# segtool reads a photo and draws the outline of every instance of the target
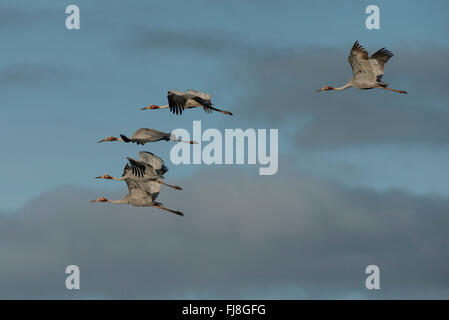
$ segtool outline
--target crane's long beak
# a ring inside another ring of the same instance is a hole
[[[316,92],[320,92],[325,91],[321,88],[317,90],[316,91]]]
[[[97,143],[100,143],[105,142],[108,140],[104,139],[99,140]]]

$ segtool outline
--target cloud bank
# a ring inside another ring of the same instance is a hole
[[[50,191],[31,201],[15,214],[0,215],[0,253],[2,260],[0,267],[0,298],[159,298],[295,298],[449,298],[449,254],[447,250],[448,199],[428,196],[413,196],[400,191],[378,192],[368,189],[347,187],[340,184],[285,172],[272,177],[251,177],[224,171],[217,173],[202,173],[186,181],[173,181],[184,186],[184,191],[163,190],[161,200],[167,207],[181,209],[187,215],[183,218],[150,209],[124,206],[92,205],[87,202],[101,195],[114,197],[109,194],[70,187],[63,187]],[[375,264],[381,268],[381,290],[374,292],[364,289],[365,266]],[[75,264],[81,268],[81,290],[74,292],[65,289],[65,266]]]

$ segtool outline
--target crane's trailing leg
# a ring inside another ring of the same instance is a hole
[[[181,190],[183,189],[179,186],[173,185],[171,185],[159,180],[155,180],[156,182],[161,184],[172,188],[177,190]]]
[[[187,141],[171,137],[169,140],[171,141],[182,142],[192,144],[198,144],[198,142],[191,140],[192,141]]]
[[[382,86],[379,86],[375,88],[379,88],[395,92],[403,94],[407,94],[409,93],[403,90],[397,90]]]
[[[230,112],[225,110],[222,110],[220,109],[210,106],[206,108],[209,108],[215,111],[220,112],[227,115],[232,115],[230,116],[234,115]]]
[[[173,210],[166,208],[160,203],[156,202],[152,202],[150,205],[150,206],[166,211],[173,213],[180,216],[184,216],[185,215],[181,212],[177,210]]]

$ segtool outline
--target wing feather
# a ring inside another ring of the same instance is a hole
[[[205,112],[207,113],[211,113],[212,111],[211,106],[212,108],[212,102],[211,104],[210,100],[206,100],[198,96],[193,96],[192,99],[197,102],[204,107]]]
[[[161,184],[152,180],[145,180],[147,181],[138,182],[138,184],[140,187],[142,189],[151,196],[152,200],[154,201],[158,196],[161,190]]]
[[[352,68],[354,76],[356,76],[360,73],[364,72],[363,64],[363,60],[368,60],[368,53],[365,48],[358,43],[358,41],[356,41],[353,46],[351,50],[349,55],[348,60]]]
[[[141,162],[131,158],[127,157],[128,160],[130,164],[129,166],[131,171],[133,175],[139,178],[141,178],[145,175],[146,169],[146,168],[145,164]]]
[[[167,96],[170,110],[172,113],[181,115],[184,109],[185,105],[187,101],[187,96],[186,98],[185,93],[174,91],[169,91]]]
[[[138,153],[141,161],[152,167],[156,172],[158,175],[162,175],[166,173],[168,169],[164,164],[163,160],[157,156],[150,152],[145,151],[141,151]]]
[[[211,95],[209,94],[204,93],[196,90],[190,89],[189,90],[188,88],[187,93],[200,97],[205,100],[209,100],[210,102],[211,98]]]
[[[384,65],[390,58],[394,56],[394,54],[390,51],[385,48],[383,48],[379,50],[370,57],[370,59],[374,59],[378,62],[382,69],[382,70],[384,69]]]
[[[206,113],[211,113],[212,111],[211,107],[214,105],[211,102],[211,95],[198,91],[190,89],[186,93],[190,94],[190,98],[201,105]]]
[[[154,129],[146,128],[140,128],[135,132],[131,138],[135,141],[139,143],[143,144],[147,142],[153,142],[158,141],[164,139],[168,139],[170,138],[170,134],[160,131]]]

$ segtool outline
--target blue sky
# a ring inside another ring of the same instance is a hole
[[[191,120],[203,120],[203,126],[224,128],[251,127],[271,127],[267,121],[250,121],[239,116],[240,110],[233,108],[245,88],[223,72],[228,66],[238,62],[240,55],[233,55],[232,48],[219,52],[158,46],[136,49],[140,33],[164,31],[168,35],[176,33],[224,38],[257,50],[261,47],[272,50],[293,48],[328,47],[346,51],[356,38],[371,50],[385,46],[393,51],[399,47],[415,48],[434,47],[448,49],[447,33],[449,25],[445,15],[449,6],[446,2],[377,1],[381,11],[381,30],[367,30],[364,26],[364,9],[371,1],[317,1],[306,3],[298,1],[282,1],[274,3],[267,1],[213,1],[165,2],[131,1],[125,6],[119,1],[100,2],[76,1],[81,10],[81,30],[69,31],[64,28],[65,7],[73,2],[39,1],[7,1],[0,8],[11,17],[1,24],[0,35],[3,41],[1,71],[9,76],[1,82],[1,124],[3,138],[2,176],[4,182],[0,187],[3,208],[16,208],[40,193],[60,185],[96,187],[92,177],[104,171],[120,172],[124,157],[135,154],[134,146],[119,144],[97,146],[96,141],[104,136],[131,132],[140,127],[151,127],[168,130],[183,126],[191,131]],[[398,187],[417,192],[438,192],[448,195],[447,174],[444,165],[449,157],[448,147],[400,146],[394,144],[360,146],[299,154],[298,160],[302,169],[357,185],[361,184],[378,188]],[[150,103],[165,104],[165,92],[169,89],[195,88],[213,93],[216,105],[227,105],[236,115],[232,120],[218,115],[208,116],[196,109],[178,118],[164,112],[140,112],[138,108]],[[289,141],[288,131],[297,123],[279,123],[282,154],[298,153]],[[358,166],[357,175],[340,177],[328,167],[336,164]],[[172,168],[171,175],[184,176],[204,167]],[[161,155],[169,153],[169,144],[161,143],[149,147]],[[343,83],[351,74],[345,58],[341,60],[345,71],[339,77]],[[438,96],[428,108],[445,108],[447,100],[438,103]],[[403,163],[411,159],[412,174]],[[428,99],[412,91],[413,99]],[[391,65],[403,58],[399,55],[392,59]],[[257,174],[255,168],[248,168],[249,174]],[[322,165],[315,161],[310,158],[319,158]]]
[[[0,272],[0,298],[88,298],[92,297],[119,298],[437,298],[449,297],[447,238],[449,184],[449,113],[448,109],[449,53],[448,1],[196,1],[64,1],[48,0],[38,1],[7,0],[0,4],[0,35],[2,42],[0,69],[1,196],[0,209]],[[96,143],[105,136],[131,135],[137,128],[146,127],[167,131],[182,127],[192,132],[193,120],[202,120],[202,128],[253,128],[279,128],[279,170],[277,176],[258,176],[259,165],[232,166],[172,165],[169,158],[171,143],[159,142],[142,147],[123,143]],[[100,174],[120,175],[127,157],[136,157],[139,150],[148,150],[162,157],[169,169],[166,180],[184,186],[184,191],[163,190],[160,198],[169,208],[180,208],[187,215],[183,221],[143,208],[91,205],[89,200],[102,195],[118,198],[127,190],[124,184],[94,180]],[[384,78],[393,88],[408,90],[408,96],[378,90],[315,93],[323,85],[343,86],[352,75],[346,56],[356,39],[371,53],[385,46],[396,54],[386,65]],[[142,106],[166,104],[166,92],[170,89],[184,90],[191,88],[211,93],[216,106],[232,111],[233,117],[190,109],[179,118],[165,110],[139,111]],[[84,292],[74,294],[63,287],[65,265],[76,263],[82,267]],[[374,262],[382,268],[383,288],[380,293],[364,291],[364,267]],[[69,31],[65,29],[65,6],[77,4],[81,12],[81,30]],[[365,29],[366,5],[379,5],[381,30]]]

